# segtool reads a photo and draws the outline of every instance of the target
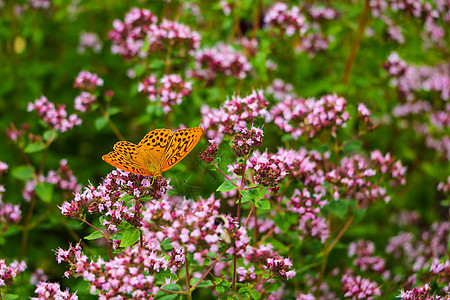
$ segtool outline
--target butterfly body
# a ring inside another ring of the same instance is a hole
[[[201,137],[203,132],[203,128],[199,127],[184,129],[179,130],[174,133],[168,129],[156,129],[149,132],[137,145],[127,141],[123,141],[117,142],[114,146],[114,151],[102,156],[102,159],[113,166],[126,171],[155,178],[161,178],[163,172],[171,168],[185,157],[195,146]]]

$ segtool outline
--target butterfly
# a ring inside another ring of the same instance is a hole
[[[162,173],[171,168],[183,159],[196,145],[200,139],[203,133],[203,127],[194,127],[196,128],[183,129],[179,130],[174,133],[169,129],[155,129],[146,134],[144,138],[137,145],[127,141],[119,141],[113,147],[114,151],[102,156],[102,159],[113,166],[128,172],[147,176],[151,176],[158,179],[162,177]]]

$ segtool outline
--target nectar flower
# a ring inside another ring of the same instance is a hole
[[[265,98],[262,90],[258,90],[243,98],[239,96],[234,96],[225,102],[223,106],[218,109],[210,108],[206,105],[202,107],[201,111],[203,116],[201,125],[205,130],[208,137],[214,139],[216,143],[220,143],[226,134],[230,136],[240,132],[244,128],[250,125],[259,117],[265,118],[266,121],[270,120],[270,115],[266,108],[269,103]]]
[[[81,124],[81,121],[75,113],[67,117],[67,113],[65,109],[65,105],[58,105],[56,108],[53,102],[48,101],[46,97],[43,95],[40,99],[36,99],[34,103],[28,103],[28,111],[36,111],[43,121],[60,132],[64,132],[71,129],[75,126]]]
[[[218,149],[218,145],[215,143],[213,139],[209,140],[210,145],[200,154],[200,158],[206,163],[208,164],[212,162],[216,156],[217,154]]]
[[[234,139],[232,147],[235,153],[239,157],[247,157],[251,152],[254,149],[261,145],[262,145],[263,135],[263,131],[258,128],[253,127],[249,129],[244,128],[238,133],[234,137]]]
[[[103,86],[103,79],[101,78],[96,74],[88,72],[89,71],[82,70],[78,75],[74,83],[74,87],[81,90],[90,91],[94,91],[97,87],[102,86]]]
[[[296,275],[296,271],[292,270],[290,270],[293,266],[292,262],[289,258],[285,258],[279,257],[281,258],[268,258],[265,265],[264,264],[263,268],[270,270],[273,275],[282,279],[286,280],[290,279]]]
[[[247,57],[242,53],[234,50],[231,46],[223,43],[220,43],[214,47],[199,50],[195,53],[196,65],[196,69],[188,71],[188,76],[190,76],[202,79],[213,80],[220,74],[242,79],[246,77],[248,73],[252,70],[251,65],[248,61]]]
[[[153,102],[159,99],[162,105],[164,112],[167,113],[171,110],[174,105],[178,105],[182,103],[182,98],[190,94],[192,90],[192,82],[182,80],[181,76],[177,74],[167,74],[162,77],[159,83],[157,79],[153,74],[149,77],[144,79],[144,82],[140,83],[139,82],[138,91],[148,95],[148,98]]]

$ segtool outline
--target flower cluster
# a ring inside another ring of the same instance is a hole
[[[258,128],[253,127],[249,129],[244,128],[238,133],[234,137],[234,139],[232,147],[235,153],[239,157],[247,157],[252,151],[254,149],[262,144],[263,136],[263,131]]]
[[[87,49],[91,49],[95,53],[99,53],[102,47],[102,44],[97,34],[96,33],[88,32],[81,32],[80,34],[80,38],[78,48],[78,52],[81,53],[85,53]]]
[[[323,244],[329,236],[329,230],[327,222],[320,214],[321,208],[326,204],[326,200],[323,200],[320,194],[311,195],[311,193],[305,187],[302,191],[295,189],[293,194],[286,204],[289,210],[299,214],[297,231],[300,233],[300,238],[303,239],[307,237],[319,238]]]
[[[215,140],[209,140],[210,144],[200,155],[200,157],[205,163],[209,164],[213,161],[217,154],[218,150],[218,145],[213,141]]]
[[[390,76],[395,77],[399,77],[405,74],[406,70],[407,70],[407,66],[406,62],[402,59],[400,57],[397,52],[392,52],[388,57],[387,61],[384,63],[383,68],[387,71]]]
[[[357,113],[357,118],[361,120],[363,124],[362,127],[363,129],[368,131],[373,130],[376,126],[376,124],[372,121],[371,117],[370,119],[371,114],[370,110],[362,103],[359,103],[357,108],[358,114]]]
[[[53,102],[48,101],[46,97],[42,96],[40,99],[36,99],[34,103],[28,103],[28,111],[36,111],[45,123],[59,131],[64,132],[71,129],[75,126],[81,124],[81,119],[75,114],[68,116],[65,109],[65,105],[59,105],[56,108]]]
[[[98,212],[106,216],[102,225],[115,226],[120,225],[124,220],[137,227],[141,226],[140,220],[136,213],[142,206],[137,200],[145,197],[149,197],[155,199],[160,199],[171,188],[168,184],[170,181],[164,178],[152,181],[149,177],[131,173],[117,169],[108,174],[103,181],[98,187],[91,186],[80,193],[76,193],[74,199],[69,202],[64,202],[60,208],[63,215],[78,220],[82,219],[86,208],[88,208],[89,213]],[[132,204],[130,208],[127,204]]]
[[[50,6],[50,0],[30,0],[28,1],[30,5],[33,9],[48,9]]]
[[[9,224],[18,223],[21,221],[21,215],[22,213],[19,205],[15,205],[8,203],[3,203],[1,199],[2,195],[4,191],[4,187],[0,184],[0,222],[3,226],[2,230],[5,231],[6,229],[5,225]]]
[[[269,103],[265,100],[264,95],[262,90],[258,90],[243,98],[239,96],[233,96],[232,99],[225,101],[224,105],[218,109],[211,108],[206,105],[202,107],[201,111],[203,116],[201,125],[206,131],[206,135],[210,138],[214,139],[216,143],[220,143],[224,137],[224,135],[234,135],[254,122],[256,118],[261,117],[265,118],[266,121],[270,120],[270,115],[266,108]]]
[[[60,162],[59,168],[56,170],[58,171],[50,170],[46,176],[40,175],[38,177],[39,182],[45,182],[50,183],[56,186],[62,190],[67,192],[71,195],[81,190],[81,185],[78,183],[76,178],[73,174],[73,172],[67,164],[67,160],[63,159]],[[35,194],[35,189],[38,182],[34,179],[26,182],[25,187],[23,191],[23,196],[26,201],[30,201]]]
[[[341,281],[343,286],[342,289],[344,293],[344,298],[361,299],[365,299],[372,300],[376,296],[380,296],[381,294],[380,290],[376,282],[371,282],[369,279],[361,278],[361,276],[356,276],[350,272],[348,272],[342,276]]]
[[[434,91],[440,93],[441,99],[446,100],[450,99],[450,66],[447,64],[439,64],[434,67],[409,65],[404,61],[394,52],[389,56],[387,61],[384,65],[384,67],[393,78],[391,80],[391,84],[396,87],[401,95],[408,100],[413,100],[414,98],[413,92],[424,90],[425,91]]]
[[[316,6],[312,6],[308,8],[307,12],[310,18],[314,20],[320,21],[321,20],[331,20],[336,19],[339,15],[338,11],[337,11],[331,7]]]
[[[382,199],[387,202],[390,201],[390,197],[386,193],[386,189],[378,185],[377,181],[375,181],[377,173],[376,169],[389,178],[401,184],[405,184],[404,174],[406,170],[402,165],[400,161],[395,162],[388,153],[384,158],[378,150],[371,153],[371,161],[374,165],[374,169],[370,167],[368,162],[364,158],[357,154],[351,157],[344,157],[337,168],[332,170],[326,174],[326,180],[335,185],[332,189],[334,190],[333,195],[335,199],[344,199],[348,198],[357,200],[361,207],[365,207],[378,199]],[[343,186],[346,190],[341,190]]]
[[[286,280],[290,279],[296,275],[296,271],[292,270],[290,270],[293,266],[292,262],[289,258],[285,258],[280,257],[276,258],[268,258],[263,268],[271,271],[272,275],[283,279]]]
[[[277,78],[273,80],[272,84],[266,88],[266,94],[272,95],[277,101],[280,101],[284,100],[287,96],[292,94],[293,90],[293,85],[288,83],[286,83],[282,80]]]
[[[199,48],[201,36],[196,32],[191,30],[188,26],[169,20],[163,19],[159,26],[150,26],[150,29],[147,33],[147,40],[149,43],[149,52],[161,51],[165,51],[170,48],[179,49],[187,52],[188,51],[195,50]]]
[[[9,167],[8,164],[2,161],[0,161],[0,176],[2,176],[7,172]]]
[[[144,234],[146,239],[153,239],[161,241],[168,237],[172,242],[172,246],[184,246],[188,252],[194,253],[194,260],[201,264],[206,259],[208,252],[219,253],[219,243],[223,242],[230,245],[227,251],[230,255],[234,253],[242,258],[250,240],[244,227],[239,229],[236,221],[228,217],[219,214],[218,209],[220,205],[220,201],[212,196],[207,199],[201,199],[194,202],[175,198],[163,198],[162,201],[150,201],[146,203],[145,210],[143,210],[143,226]]]
[[[401,32],[401,28],[395,24],[391,17],[392,14],[396,13],[423,20],[423,31],[427,37],[424,37],[425,41],[429,43],[429,40],[434,43],[440,46],[444,45],[442,40],[445,35],[445,29],[438,25],[439,22],[448,22],[448,9],[443,1],[434,7],[429,2],[421,1],[397,0],[393,1],[377,0],[373,0],[368,3],[373,16],[380,19],[388,26],[387,33],[392,40],[400,43],[404,43],[404,38]]]
[[[144,79],[144,81],[139,83],[138,87],[138,91],[147,95],[151,102],[155,101],[159,99],[162,105],[164,112],[167,113],[170,111],[172,106],[181,104],[182,98],[190,94],[192,90],[192,82],[183,80],[180,75],[176,74],[167,74],[162,77],[159,84],[156,76],[152,75],[149,77]]]
[[[329,38],[325,37],[320,33],[308,33],[302,38],[300,43],[295,47],[296,51],[301,52],[303,51],[307,53],[311,56],[314,56],[315,53],[325,51],[328,47],[330,42]]]
[[[21,211],[19,205],[15,205],[7,203],[3,203],[3,200],[2,202],[4,192],[6,191],[4,186],[0,184],[0,222],[3,226],[3,231],[7,230],[6,229],[6,225],[9,224],[15,223],[19,223],[21,219]],[[6,173],[8,169],[8,165],[0,160],[0,177],[1,177]]]
[[[105,261],[101,258],[89,261],[88,257],[82,253],[81,248],[78,243],[75,247],[70,246],[68,250],[58,249],[57,254],[58,263],[64,261],[68,263],[70,267],[69,271],[64,272],[66,277],[74,276],[81,277],[91,284],[90,293],[99,293],[101,298],[109,299],[118,298],[127,298],[131,296],[135,299],[149,299],[156,294],[159,289],[156,285],[157,281],[156,275],[160,271],[169,270],[170,261],[158,253],[159,247],[157,243],[153,242],[145,242],[143,247],[129,247],[109,261]],[[170,283],[170,279],[168,277],[165,282]]]
[[[346,122],[349,118],[349,114],[346,110],[346,100],[336,95],[326,95],[317,100],[311,98],[307,99],[299,98],[292,96],[288,96],[281,102],[272,107],[270,111],[273,118],[274,123],[283,131],[291,134],[294,139],[297,139],[299,136],[306,135],[311,138],[325,129],[329,128],[335,137],[336,131],[339,127],[345,127]]]
[[[356,257],[353,262],[354,265],[363,271],[372,270],[380,274],[383,274],[384,279],[388,279],[390,275],[390,272],[386,270],[385,264],[385,260],[379,256],[372,256],[375,249],[374,244],[370,241],[358,240],[357,242],[353,242],[349,244],[348,253],[349,257],[357,256]]]
[[[74,83],[74,87],[83,91],[94,91],[97,87],[102,86],[103,86],[103,79],[98,76],[97,74],[88,72],[89,71],[82,70],[78,75],[75,80]]]
[[[425,284],[425,285],[417,287],[407,291],[401,290],[400,295],[399,297],[403,300],[417,300],[415,299],[429,300],[440,299],[435,297],[430,293],[430,287],[428,283]]]
[[[288,5],[282,2],[277,2],[267,10],[264,17],[264,21],[268,27],[275,28],[279,28],[283,34],[284,33],[288,36],[292,36],[297,33],[302,35],[306,30],[306,21],[304,17],[300,14],[300,10],[298,6],[293,6],[290,10]]]
[[[5,260],[6,259],[0,259],[0,287],[4,287],[4,286],[8,287],[12,285],[13,283],[14,278],[24,271],[27,267],[26,263],[23,260],[22,262],[14,261],[10,264],[8,265]]]
[[[443,182],[445,181],[439,183],[437,187],[438,192],[439,191],[443,191],[444,193],[448,193],[446,192],[450,191],[450,176],[448,177],[447,178],[447,182]]]
[[[304,148],[300,148],[299,150],[286,150],[282,148],[279,148],[276,156],[283,164],[283,168],[288,172],[290,176],[304,184],[308,189],[314,193],[314,197],[323,196],[325,195],[325,190],[324,186],[326,175],[324,165],[329,157],[329,153],[321,154],[315,151],[308,151]]]
[[[272,191],[275,192],[277,191],[277,185],[288,173],[284,168],[282,163],[275,155],[265,152],[261,154],[259,151],[255,151],[252,155],[247,162],[247,168],[248,168],[254,171],[254,181],[264,186],[272,187]],[[233,170],[229,165],[229,171]]]
[[[82,112],[86,112],[90,107],[92,103],[96,100],[96,96],[88,92],[81,92],[81,94],[75,98],[74,103],[74,109],[79,111]]]
[[[55,283],[39,282],[36,286],[35,293],[39,294],[38,295],[37,297],[32,297],[31,300],[50,300],[54,299],[63,300],[77,300],[79,299],[76,293],[70,294],[68,287],[65,291],[61,291],[59,283]]]
[[[390,239],[386,248],[386,252],[393,255],[396,259],[404,258],[406,263],[411,266],[411,270],[415,272],[423,268],[428,268],[430,259],[445,257],[447,252],[448,236],[450,232],[450,222],[443,222],[441,223],[434,223],[431,227],[431,229],[423,232],[420,239],[415,239],[411,233],[406,232],[402,232]]]
[[[195,54],[196,64],[196,68],[187,72],[188,76],[202,79],[211,80],[215,79],[219,74],[244,79],[252,69],[247,57],[241,52],[235,50],[229,45],[223,43],[219,43],[215,47],[198,50]]]
[[[437,65],[433,67],[408,65],[403,61],[395,53],[390,55],[384,67],[389,71],[389,73],[392,77],[391,84],[396,87],[402,99],[406,99],[406,103],[397,105],[393,110],[393,115],[397,117],[401,117],[398,124],[402,127],[413,127],[418,134],[425,137],[425,145],[429,148],[435,150],[444,157],[450,158],[450,139],[446,133],[449,126],[450,105],[444,102],[450,98],[450,67],[447,63]],[[424,92],[434,97],[438,95],[444,101],[440,102],[419,100],[424,96]],[[391,72],[391,65],[394,65],[396,61],[401,61],[403,71],[399,72]],[[403,119],[412,115],[415,116],[407,120]]]
[[[152,52],[178,49],[186,52],[197,49],[200,43],[200,35],[196,32],[191,30],[188,26],[172,21],[164,19],[157,26],[157,17],[147,9],[142,9],[134,8],[127,13],[123,22],[119,20],[114,20],[113,25],[114,29],[108,34],[113,43],[111,51],[122,56],[126,59],[130,59],[137,56],[145,57]],[[180,52],[180,55],[184,53]]]
[[[149,9],[143,9],[133,8],[125,15],[124,22],[114,19],[113,26],[113,30],[109,32],[109,37],[113,43],[111,50],[113,53],[121,55],[126,59],[129,59],[136,56],[141,55],[141,51],[148,33],[151,29],[156,26],[157,18]]]

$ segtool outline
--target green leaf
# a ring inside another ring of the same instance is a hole
[[[330,212],[332,213],[339,218],[342,219],[345,215],[347,211],[350,201],[346,200],[338,199],[340,200],[330,200],[326,206],[326,209]]]
[[[129,195],[129,194],[125,194],[118,200],[123,202],[127,202],[132,199],[133,199],[132,196]]]
[[[217,191],[224,192],[228,192],[233,190],[237,188],[235,185],[228,180],[226,180],[215,190]],[[237,184],[236,180],[232,179],[231,179],[233,182]]]
[[[172,251],[174,248],[172,244],[171,239],[167,238],[160,244],[162,250],[165,251]]]
[[[122,240],[124,232],[123,230],[121,231],[120,231],[116,233],[112,236],[111,235],[111,239],[118,240]]]
[[[208,287],[213,286],[213,284],[211,280],[202,280],[202,282],[201,282],[196,286],[199,287]],[[199,278],[191,278],[190,282],[191,286],[195,285],[199,280]]]
[[[19,295],[12,294],[9,294],[5,295],[4,299],[7,300],[12,300],[19,299]]]
[[[264,284],[265,290],[266,292],[271,293],[269,292],[274,292],[278,290],[282,287],[282,283],[278,281],[274,282],[267,282]]]
[[[54,187],[54,185],[53,184],[45,182],[38,182],[35,188],[36,195],[43,201],[50,204],[52,196]]]
[[[254,289],[253,288],[250,292],[250,296],[251,295],[253,299],[258,300],[261,298],[261,293]]]
[[[135,229],[129,228],[130,229],[125,229],[124,232],[120,245],[120,247],[128,247],[132,245],[138,241],[140,236],[140,231],[139,229]]]
[[[120,108],[116,107],[110,107],[109,112],[109,116],[112,116],[121,112],[123,111]]]
[[[31,167],[27,165],[20,165],[22,166],[15,167],[12,171],[12,176],[16,178],[17,179],[25,181],[33,179],[33,171]]]
[[[95,120],[95,127],[97,131],[101,130],[103,128],[107,125],[108,121],[108,118],[106,117],[100,117]]]
[[[268,188],[269,187],[262,187],[260,191],[259,192],[259,199],[260,199],[264,198],[267,192]]]
[[[170,270],[164,270],[160,271],[155,275],[158,281],[159,280],[162,282],[166,282],[164,281],[168,278],[173,281],[178,281],[179,279],[177,275],[170,272]],[[169,256],[165,257],[169,260],[170,260],[170,257]]]
[[[47,141],[54,140],[57,136],[58,135],[57,131],[56,131],[52,129],[53,130],[48,130],[44,132],[43,137],[45,141]]]
[[[89,235],[84,237],[84,239],[89,240],[94,240],[104,237],[104,235],[100,232],[96,230],[94,231],[90,234]]]
[[[245,198],[251,199],[253,202],[257,202],[259,199],[259,193],[257,189],[249,189],[247,190],[243,190],[241,191],[241,195]]]
[[[343,147],[343,151],[344,153],[349,152],[353,152],[361,149],[362,145],[362,143],[361,141],[353,140],[355,141],[351,141],[348,143]]]
[[[266,199],[262,199],[260,200],[255,203],[256,207],[260,208],[264,210],[270,210],[271,206],[269,201]]]
[[[139,77],[145,73],[146,69],[146,65],[142,63],[140,64],[135,64],[134,69],[136,78],[137,77]]]
[[[352,207],[352,213],[355,218],[356,223],[357,222],[361,220],[364,216],[366,211],[365,209],[361,209],[357,207],[357,205],[356,201],[350,201],[348,205]]]
[[[173,294],[167,293],[163,291],[159,290],[155,296],[155,299],[166,300],[180,299],[182,295],[178,294]],[[161,288],[167,290],[172,291],[182,291],[182,287],[177,284],[169,284],[164,286]]]
[[[276,215],[275,220],[275,224],[285,233],[289,231],[291,224],[290,219],[285,217],[286,215],[286,213],[280,213]]]
[[[38,152],[44,150],[47,146],[47,145],[41,142],[37,142],[35,143],[31,143],[26,146],[24,150],[25,153],[33,153]]]

